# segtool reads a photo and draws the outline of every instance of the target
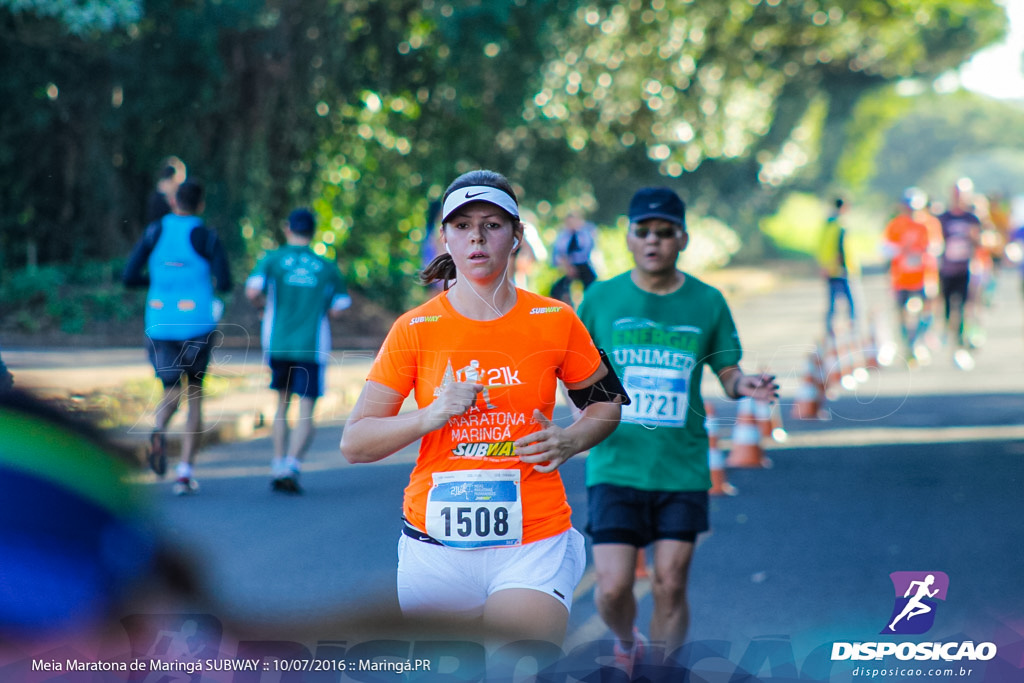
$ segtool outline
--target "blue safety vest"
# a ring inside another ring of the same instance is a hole
[[[162,218],[161,234],[149,256],[148,265],[150,280],[145,319],[147,335],[152,339],[165,340],[184,340],[199,337],[215,329],[216,323],[213,310],[214,298],[210,264],[203,256],[196,252],[190,241],[191,232],[203,222],[199,217],[170,214]]]

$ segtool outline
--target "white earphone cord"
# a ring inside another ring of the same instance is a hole
[[[498,319],[504,315],[496,305],[496,297],[501,288],[501,286],[495,289],[490,303],[472,286],[467,279],[466,285],[481,301],[493,311]],[[508,275],[508,264],[502,272],[502,287],[508,283],[507,273]],[[514,238],[513,249],[518,246],[519,241],[518,238]],[[448,253],[451,254],[449,245],[446,242],[445,248]],[[460,281],[456,277],[456,284]]]
[[[508,283],[507,275],[508,269],[507,267],[503,270],[502,277],[502,285],[495,289],[490,303],[487,302],[472,285],[467,279],[466,283],[467,287],[486,305],[494,312],[496,316],[500,318],[504,315],[498,308],[496,305],[496,297],[501,288]]]

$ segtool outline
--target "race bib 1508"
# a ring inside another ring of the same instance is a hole
[[[523,523],[519,470],[465,470],[464,471],[433,473],[433,486],[428,498],[426,513],[427,533],[446,546],[467,549],[520,545],[522,541]]]

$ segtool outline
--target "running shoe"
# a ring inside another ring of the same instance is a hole
[[[953,360],[955,365],[960,369],[966,371],[974,370],[975,362],[968,350],[962,348],[957,350],[954,354]]]
[[[931,353],[927,344],[919,342],[913,346],[913,359],[922,365],[927,365],[931,363]]]
[[[285,476],[273,479],[271,483],[271,487],[273,491],[294,495],[298,495],[302,493],[302,488],[299,486],[297,474],[293,473]]]
[[[165,476],[167,469],[166,442],[166,435],[160,430],[155,430],[151,433],[150,440],[150,447],[147,456],[148,463],[153,472],[161,477]]]
[[[183,496],[197,493],[199,488],[198,482],[194,478],[188,477],[179,477],[172,486],[173,493],[178,496]]]
[[[973,326],[966,331],[965,335],[968,348],[973,349],[978,349],[985,345],[986,337],[986,333],[980,326]]]
[[[633,671],[638,663],[642,663],[647,654],[648,645],[648,641],[635,626],[633,632],[633,646],[628,650],[624,649],[617,638],[613,646],[614,664],[615,667],[625,672],[628,677],[632,679]]]

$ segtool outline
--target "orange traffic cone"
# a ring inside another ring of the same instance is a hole
[[[645,549],[643,548],[638,548],[635,570],[635,578],[640,579],[645,579],[650,577],[647,567]]]
[[[705,403],[706,420],[705,424],[709,442],[709,466],[712,485],[709,491],[710,495],[719,496],[723,495],[736,496],[739,491],[727,481],[725,466],[725,455],[719,446],[718,429],[718,422],[715,415],[713,406],[709,403]]]
[[[854,362],[852,348],[852,341],[848,336],[844,335],[841,339],[837,340],[837,351],[839,370],[841,375],[840,384],[843,388],[851,391],[856,388],[856,381],[853,376],[854,368]]]
[[[732,443],[729,455],[727,459],[727,465],[731,467],[744,468],[766,467],[766,460],[760,443],[761,435],[755,420],[752,399],[744,398],[739,401],[737,417],[732,436]]]
[[[857,335],[856,330],[851,328],[843,335],[839,353],[842,376],[841,385],[849,391],[855,391],[859,383],[867,381],[869,376],[862,359],[862,350]]]
[[[813,366],[811,369],[812,375],[816,383],[819,388],[823,398],[823,403],[826,390],[826,383],[827,377],[824,362],[825,349],[820,341],[812,354],[812,362]]]
[[[792,417],[803,420],[820,418],[825,399],[825,388],[822,378],[821,357],[816,350],[809,354],[806,368],[801,384],[796,394],[796,399],[793,405]]]
[[[869,319],[868,326],[867,335],[863,343],[863,352],[865,367],[868,369],[881,369],[881,364],[879,358],[880,352],[875,327],[873,320]]]
[[[824,384],[827,396],[834,398],[837,394],[842,378],[842,372],[839,357],[836,339],[834,335],[828,335],[825,339],[824,343],[825,349],[825,361]]]
[[[775,402],[760,400],[754,400],[754,415],[760,434],[763,439],[771,439],[777,442],[783,442],[789,437],[782,425],[780,410],[776,409]]]

